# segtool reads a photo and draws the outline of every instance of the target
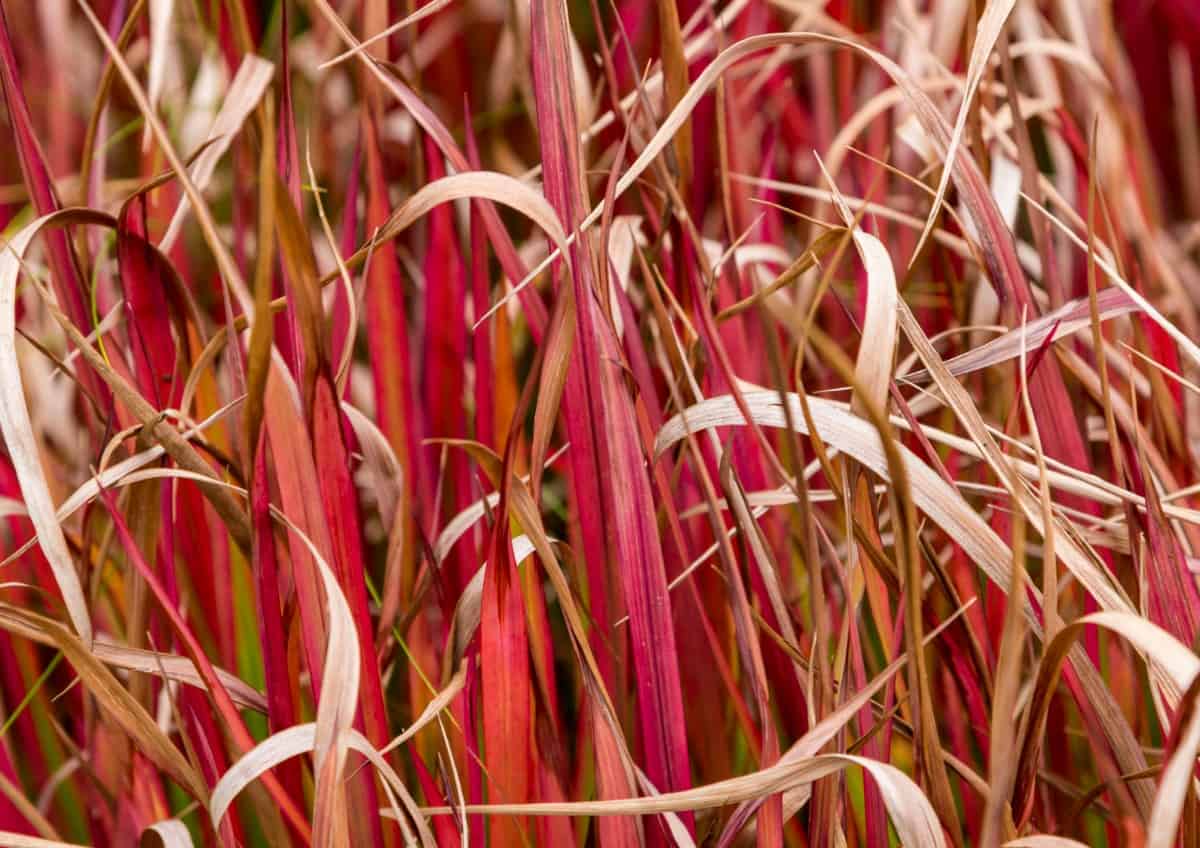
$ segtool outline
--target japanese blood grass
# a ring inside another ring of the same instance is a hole
[[[0,537],[0,845],[682,846],[1188,845],[1198,843],[1200,470],[1200,134],[1200,18],[1187,0],[803,3],[790,0],[225,2],[0,0],[0,83],[5,105],[0,163]]]

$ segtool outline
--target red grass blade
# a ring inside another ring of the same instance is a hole
[[[55,189],[53,179],[33,129],[32,120],[21,86],[21,79],[13,49],[5,5],[0,3],[0,81],[26,188],[38,215],[45,215],[62,209]],[[88,331],[92,325],[88,304],[88,290],[67,232],[57,228],[44,235],[52,274],[53,288],[64,311],[81,330]],[[105,411],[111,414],[111,395],[107,386],[89,369],[85,369],[80,378]]]
[[[577,495],[596,497],[584,487],[598,487],[607,517],[595,508],[580,511],[592,580],[592,610],[604,635],[607,605],[600,605],[596,576],[603,573],[605,559],[618,571],[629,616],[641,736],[649,780],[663,792],[686,788],[690,783],[681,687],[662,551],[633,406],[617,364],[619,355],[609,326],[602,320],[591,272],[594,265],[587,239],[576,239],[571,249],[571,293],[560,291],[559,297],[574,297],[578,318],[578,341],[566,392],[569,437],[573,445],[573,474]],[[585,205],[568,45],[565,6],[558,0],[533,3],[531,47],[546,194],[569,230],[583,220]],[[666,836],[655,828],[654,845]]]
[[[532,765],[530,760],[532,708],[528,643],[521,583],[513,557],[505,486],[502,491],[495,524],[492,530],[483,594],[480,624],[480,648],[483,691],[484,760],[488,774],[489,799],[493,802],[519,802],[529,799]],[[490,845],[517,845],[527,838],[529,822],[523,818],[497,817],[490,821]]]

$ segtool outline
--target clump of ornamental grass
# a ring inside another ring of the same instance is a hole
[[[0,845],[710,846],[1189,845],[1199,843],[1200,661],[1200,407],[1200,18],[1189,0],[911,2],[447,0],[174,3],[169,0],[0,1],[0,226],[0,539]]]

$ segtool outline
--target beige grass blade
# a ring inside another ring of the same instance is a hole
[[[235,75],[204,142],[204,148],[189,168],[189,173],[197,191],[204,191],[211,180],[217,164],[227,151],[239,129],[264,95],[274,75],[274,64],[253,54],[244,58]],[[185,195],[180,202],[159,245],[160,251],[168,252],[176,241],[191,205],[189,198]]]
[[[452,632],[454,633],[453,652],[456,658],[460,657],[479,625],[480,619],[483,586],[486,572],[486,561],[478,569],[463,591],[455,608],[452,620]],[[512,539],[513,556],[515,565],[520,566],[535,550],[533,543],[527,535],[520,535]]]
[[[167,67],[171,52],[171,26],[174,13],[175,0],[149,0],[148,11],[150,26],[150,39],[147,88],[147,99],[152,108],[157,108],[165,80]],[[149,126],[143,133],[143,153],[147,149],[151,138]]]
[[[1134,287],[1127,282],[1108,259],[1097,253],[1094,256],[1097,267],[1103,271],[1112,283],[1116,286],[1170,336],[1183,351],[1196,363],[1200,365],[1200,347],[1157,309]],[[1087,252],[1087,243],[1082,239],[1066,224],[1044,207],[1023,194],[1022,196],[1031,207],[1047,217],[1051,223],[1082,251]]]
[[[898,446],[907,468],[916,505],[949,535],[959,541],[967,554],[999,585],[1007,586],[1011,567],[1011,551],[979,515],[965,503],[956,491],[906,447]],[[834,402],[811,396],[806,399],[819,437],[828,444],[853,457],[883,479],[888,479],[887,459],[877,432],[871,424]],[[745,425],[733,396],[725,395],[703,401],[665,423],[656,438],[655,451],[658,455],[685,437],[687,432],[696,432],[715,427]],[[780,402],[780,393],[773,391],[744,392],[745,402],[759,425],[782,429],[789,425]],[[798,396],[788,392],[791,420],[801,433],[809,434]]]
[[[1005,24],[1015,5],[1015,0],[990,0],[978,22],[967,71],[963,95],[948,145],[943,157],[942,172],[930,212],[912,255],[914,261],[919,256],[940,211],[954,168],[954,161],[961,143],[972,101],[987,69],[988,61],[998,39],[1004,31]]]
[[[238,795],[252,782],[278,764],[290,758],[313,751],[316,738],[316,723],[307,723],[288,728],[272,735],[239,758],[221,777],[213,789],[209,805],[209,814],[214,827],[218,828],[229,808]]]
[[[499,492],[492,492],[475,501],[455,515],[444,527],[435,541],[432,549],[435,562],[442,563],[459,539],[490,510],[494,510],[499,502]]]
[[[155,675],[164,674],[167,678],[199,688],[206,688],[192,660],[183,656],[126,647],[98,639],[93,644],[93,652],[98,660],[108,665],[126,670]],[[240,707],[252,709],[264,714],[267,710],[267,702],[263,695],[239,677],[224,669],[216,668],[215,672],[234,702]]]
[[[315,722],[291,727],[273,734],[239,759],[221,778],[214,788],[209,809],[214,826],[219,824],[238,795],[252,782],[278,764],[290,758],[314,751],[319,731]],[[381,773],[390,789],[399,796],[414,824],[422,846],[436,846],[435,841],[423,815],[394,771],[362,735],[352,729],[346,733],[346,747],[363,754]]]
[[[1194,685],[1188,703],[1182,713],[1186,717],[1182,732],[1178,733],[1175,746],[1163,768],[1147,828],[1146,848],[1169,848],[1176,843],[1176,838],[1188,793],[1195,791],[1194,770],[1200,748],[1200,712],[1197,708]]]
[[[855,364],[855,377],[858,383],[852,396],[852,407],[862,414],[860,392],[873,407],[882,410],[887,410],[897,336],[896,307],[898,296],[895,273],[888,251],[879,239],[856,226],[854,215],[838,191],[835,183],[818,156],[818,163],[830,187],[837,208],[846,227],[850,229],[854,244],[867,273],[866,315],[863,323],[860,346]]]
[[[341,406],[355,433],[364,455],[364,465],[370,472],[379,512],[386,522],[391,520],[403,489],[403,468],[391,445],[376,423],[349,402],[342,401]]]
[[[203,779],[165,735],[145,709],[83,642],[58,622],[10,607],[5,618],[18,620],[25,628],[41,632],[64,656],[79,676],[82,684],[107,716],[126,733],[141,752],[195,798],[204,803],[208,798],[208,789]]]
[[[344,52],[320,64],[317,70],[325,70],[357,55],[381,40],[388,38],[393,35],[431,15],[449,5],[454,0],[432,0],[405,17],[359,43],[351,49]]]
[[[1088,299],[1084,297],[1070,302],[1058,309],[1030,322],[1023,328],[1013,329],[998,337],[946,361],[945,366],[953,376],[958,377],[1020,357],[1023,333],[1026,352],[1035,350],[1048,340],[1056,341],[1090,327],[1091,322],[1088,313]],[[1141,309],[1119,290],[1109,288],[1099,296],[1099,318],[1103,322]],[[931,379],[928,369],[918,369],[896,379],[916,383],[923,383]]]
[[[200,688],[206,688],[192,661],[184,656],[122,646],[101,636],[94,639],[91,650],[95,658],[106,665],[124,670],[154,675],[164,675],[170,679]],[[46,632],[45,627],[51,620],[0,601],[0,629],[40,644],[52,646],[57,644]],[[242,679],[223,669],[217,668],[216,673],[234,701],[238,706],[266,713],[266,698]]]
[[[432,547],[434,558],[439,564],[444,561],[453,547],[464,534],[490,510],[495,509],[499,501],[499,492],[493,492],[483,496],[457,513],[444,527]],[[566,452],[570,445],[564,445],[546,459],[544,467],[549,467]],[[518,478],[522,484],[528,484],[529,475]]]
[[[318,568],[326,598],[328,623],[326,651],[324,660],[326,672],[318,705],[313,745],[315,785],[313,833],[317,844],[326,844],[326,838],[335,844],[348,841],[347,826],[346,788],[343,775],[348,754],[349,736],[357,707],[360,675],[360,647],[350,607],[332,570],[308,536],[280,512],[273,509],[273,513],[305,545]]]
[[[50,839],[46,839],[4,831],[0,831],[0,848],[88,848],[80,844]]]
[[[569,241],[560,221],[553,208],[538,189],[513,177],[493,171],[468,171],[443,177],[423,186],[394,212],[378,238],[387,239],[402,231],[437,205],[456,200],[475,198],[483,198],[512,208],[528,217],[545,232],[564,255]]]
[[[204,237],[215,259],[222,278],[236,296],[243,311],[249,316],[253,316],[253,302],[245,282],[230,252],[221,240],[215,221],[199,190],[193,182],[170,140],[169,135],[151,106],[136,76],[85,0],[77,0],[77,4],[89,22],[121,76],[172,169],[178,177],[182,188],[196,212]]]
[[[10,455],[36,536],[57,583],[73,628],[85,646],[90,646],[93,638],[91,622],[82,586],[59,523],[41,463],[27,407],[17,355],[15,325],[16,287],[20,274],[22,258],[34,238],[53,215],[35,220],[20,230],[0,253],[0,430]]]
[[[65,499],[57,509],[56,516],[60,524],[84,505],[97,497],[102,486],[108,488],[121,485],[122,480],[166,454],[165,448],[160,444],[146,449],[106,468],[97,475],[90,477]],[[233,404],[224,407],[181,435],[186,440],[194,437],[219,420],[234,408]],[[0,566],[7,564],[31,549],[36,542],[36,537],[6,556]],[[222,485],[221,481],[209,477],[204,482],[214,485]]]
[[[777,764],[747,775],[716,782],[693,789],[634,799],[520,804],[471,805],[425,808],[424,812],[441,815],[465,813],[532,815],[602,816],[611,815],[645,815],[711,809],[772,794],[837,773],[852,765],[862,767],[874,778],[901,843],[912,848],[927,846],[942,848],[946,845],[941,826],[925,796],[912,780],[894,766],[866,758],[843,754],[825,754]]]
[[[146,833],[152,832],[158,836],[161,841],[163,848],[195,848],[188,827],[179,818],[172,818],[155,823],[143,831],[143,840]]]
[[[453,676],[449,682],[426,706],[419,717],[402,733],[396,737],[378,752],[385,755],[410,739],[418,732],[437,717],[465,688],[466,676],[466,669],[460,668]]]

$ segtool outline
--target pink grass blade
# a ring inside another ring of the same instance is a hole
[[[608,550],[612,567],[618,570],[629,613],[641,735],[649,780],[662,791],[673,791],[690,785],[682,696],[662,551],[632,403],[615,360],[618,355],[611,327],[600,318],[591,271],[594,266],[584,238],[573,243],[570,272],[578,320],[578,343],[566,391],[568,417],[580,423],[567,429],[577,451],[589,445],[574,440],[581,427],[591,431],[591,453],[573,461],[574,475],[607,480],[602,495],[608,515],[603,517],[594,509],[581,509],[585,537],[602,538],[601,521],[608,521],[616,536],[597,549],[589,548],[589,560]],[[557,0],[533,3],[531,47],[540,137],[547,196],[569,230],[581,223],[586,206],[569,58],[565,4]],[[655,845],[666,835],[653,828]],[[593,606],[593,615],[604,614]]]

